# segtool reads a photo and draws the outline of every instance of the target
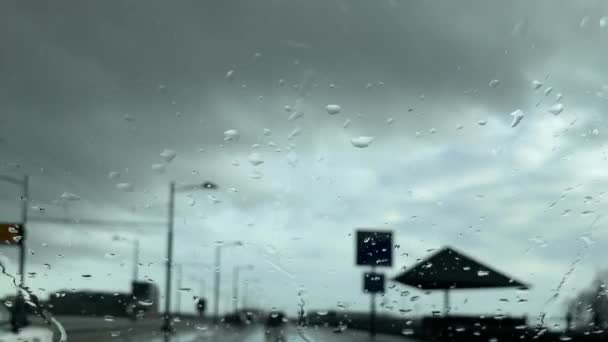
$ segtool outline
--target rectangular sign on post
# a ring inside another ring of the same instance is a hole
[[[392,266],[392,253],[393,249],[392,232],[388,231],[357,231],[356,235],[356,264],[361,266],[384,267],[388,267]]]
[[[23,236],[23,227],[21,224],[13,223],[0,223],[0,245],[13,245],[17,246],[21,245]]]
[[[378,273],[370,272],[364,274],[364,293],[384,293],[385,283],[385,275]]]

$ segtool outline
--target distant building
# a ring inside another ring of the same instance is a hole
[[[65,290],[56,292],[51,294],[44,307],[54,314],[59,315],[98,316],[110,315],[116,317],[156,316],[159,312],[159,292],[158,288],[155,284],[148,282],[132,282],[131,293],[118,293],[91,291],[75,291]]]
[[[89,291],[79,291],[75,292],[69,291],[60,291],[55,293],[51,294],[47,306],[48,310],[57,315],[99,316],[109,315],[117,317],[122,317],[127,316],[127,307],[131,302],[131,295],[122,293],[99,292]]]

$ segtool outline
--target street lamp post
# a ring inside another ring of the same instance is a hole
[[[118,235],[114,235],[116,236],[113,236],[113,240],[118,241],[124,241],[131,242],[133,245],[133,269],[132,282],[137,282],[137,281],[139,277],[139,270],[140,248],[140,243],[138,238],[128,239],[124,237]]]
[[[139,266],[140,250],[140,246],[139,239],[134,239],[133,243],[134,245],[134,256],[133,277],[133,282],[137,282],[139,277]]]
[[[178,290],[177,292],[176,309],[178,316],[181,312],[181,300],[182,294],[181,290],[183,286],[183,267],[180,263],[176,265],[177,270],[178,284],[177,283]]]
[[[247,302],[249,286],[249,280],[245,280],[243,286],[244,286],[243,293],[243,297],[242,301],[243,309],[247,309],[248,304]]]
[[[249,285],[252,284],[256,284],[259,282],[259,278],[249,278],[243,282],[243,293],[241,302],[242,304],[243,309],[247,309],[248,308],[248,304],[249,290],[250,289]]]
[[[204,299],[206,299],[205,293],[206,295],[207,287],[206,282],[204,278],[202,278],[201,280],[200,278],[200,283],[199,298]]]
[[[25,301],[23,297],[22,290],[25,289],[25,269],[26,247],[26,229],[28,212],[29,198],[29,179],[28,175],[24,175],[22,179],[12,177],[8,176],[0,175],[0,180],[12,184],[22,186],[21,207],[21,228],[19,244],[19,273],[20,277],[19,286],[15,303],[12,312],[12,317],[11,319],[13,331],[17,331],[22,327],[28,325],[26,314]]]
[[[20,284],[21,288],[25,288],[25,259],[26,255],[25,240],[27,217],[28,212],[29,194],[29,178],[26,174],[22,181],[22,194],[21,203],[22,207],[21,212],[21,218],[23,226],[21,243],[20,256],[19,273],[20,271]]]
[[[252,270],[254,266],[252,265],[246,265],[244,266],[235,266],[233,269],[233,310],[235,314],[238,312],[238,300],[239,280],[239,274],[241,270]]]
[[[214,324],[218,325],[219,321],[219,310],[220,292],[221,268],[221,249],[224,247],[242,246],[244,244],[240,241],[236,241],[229,243],[223,243],[216,245],[215,252],[215,259],[214,295]]]
[[[173,256],[174,228],[174,207],[175,193],[177,192],[199,190],[209,190],[218,188],[216,184],[209,182],[205,182],[201,184],[187,185],[183,185],[177,188],[175,182],[171,182],[169,188],[168,222],[167,243],[166,274],[166,285],[164,321],[161,329],[166,332],[172,332],[171,319],[171,288],[172,278]]]

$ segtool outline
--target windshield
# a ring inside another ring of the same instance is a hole
[[[608,317],[605,216],[608,82],[604,78],[608,7],[603,1],[453,1],[357,0],[89,1],[61,0],[46,2],[7,0],[0,5],[0,224],[0,293],[12,303],[10,324],[16,330],[38,325],[72,341],[113,339],[182,339],[354,341],[370,339],[431,341],[578,340],[607,337]]]

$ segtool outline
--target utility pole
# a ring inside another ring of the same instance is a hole
[[[137,238],[133,240],[134,246],[133,276],[133,282],[137,282],[139,277],[139,266],[140,248],[140,244],[138,239]]]
[[[199,298],[207,299],[206,298],[206,282],[204,278],[200,280],[200,287]]]
[[[372,291],[371,295],[370,304],[370,336],[372,340],[375,340],[376,334],[376,293]],[[375,274],[375,268],[376,267],[372,266],[372,274]]]
[[[174,225],[175,195],[176,191],[208,190],[217,189],[217,185],[210,182],[204,182],[200,184],[182,185],[177,189],[175,182],[171,182],[169,188],[169,200],[168,217],[167,248],[166,275],[165,311],[163,324],[161,330],[165,332],[172,332],[171,317],[172,276],[173,258],[174,230]]]
[[[181,290],[183,286],[183,268],[181,264],[177,264],[179,265],[176,265],[178,282],[177,287],[178,287],[176,305],[176,312],[178,315],[181,314],[181,302],[182,292]]]
[[[173,258],[174,218],[174,207],[175,187],[175,183],[171,181],[169,192],[169,200],[167,244],[166,274],[165,306],[164,319],[162,330],[166,332],[172,332],[171,319],[171,302],[172,290],[171,292]]]
[[[235,314],[236,314],[238,310],[239,294],[239,275],[241,270],[251,270],[255,267],[252,265],[242,265],[240,266],[235,266],[233,269],[233,310]]]
[[[236,314],[238,311],[238,293],[239,283],[238,285],[239,277],[239,272],[240,268],[238,266],[233,269],[233,312]]]
[[[18,227],[18,232],[13,232],[9,231],[10,234],[19,234],[7,243],[19,246],[19,260],[18,264],[19,282],[15,302],[11,311],[11,316],[10,320],[13,332],[17,332],[22,328],[28,325],[27,314],[23,292],[26,291],[25,283],[26,271],[25,273],[26,255],[26,246],[27,226],[29,199],[29,178],[26,174],[21,178],[16,178],[8,176],[0,175],[0,181],[4,181],[21,187],[21,222],[13,224]]]
[[[23,290],[25,287],[25,269],[26,247],[26,231],[28,210],[29,196],[29,176],[25,175],[22,182],[22,196],[21,200],[22,204],[22,208],[21,212],[22,216],[21,219],[23,227],[22,228],[22,235],[20,243],[20,261],[19,265],[20,281],[20,286]]]
[[[243,294],[242,305],[243,309],[247,309],[247,305],[248,289],[249,282],[248,280],[244,282],[243,287],[244,285]]]
[[[216,325],[219,323],[219,295],[220,277],[221,269],[220,271],[221,259],[221,245],[217,245],[215,248],[215,258],[214,281],[214,315],[213,320]]]
[[[230,247],[243,246],[243,243],[240,241],[234,241],[229,243],[221,243],[216,245],[215,250],[215,266],[214,273],[215,271],[214,282],[214,316],[213,321],[216,326],[219,322],[219,305],[220,299],[221,263],[221,249],[224,247]]]

